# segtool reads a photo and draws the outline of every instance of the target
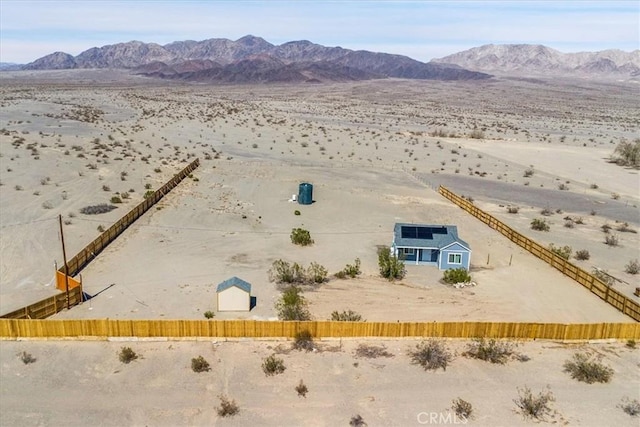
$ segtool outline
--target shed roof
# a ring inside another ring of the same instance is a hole
[[[234,286],[239,288],[243,290],[248,293],[251,293],[251,284],[235,276],[234,276],[218,284],[217,289],[218,293]]]
[[[436,225],[420,224],[396,223],[394,229],[394,244],[398,247],[411,247],[434,248],[441,249],[455,242],[459,243],[470,250],[469,246],[464,240],[460,239],[457,233],[457,227],[453,225]]]

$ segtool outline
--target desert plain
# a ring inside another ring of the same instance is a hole
[[[281,293],[267,275],[274,260],[324,265],[331,275],[359,258],[363,273],[355,279],[329,281],[304,291],[314,319],[329,319],[333,311],[354,310],[370,321],[502,321],[584,323],[634,321],[443,198],[435,189],[442,184],[540,243],[589,251],[589,260],[572,260],[587,270],[602,269],[615,279],[612,286],[632,298],[640,279],[625,267],[640,257],[639,172],[608,161],[620,141],[638,138],[640,123],[637,82],[497,77],[486,81],[458,82],[413,81],[396,79],[303,85],[210,85],[148,79],[113,70],[10,71],[0,74],[0,315],[55,294],[54,265],[63,265],[58,216],[62,215],[67,257],[71,257],[144,198],[145,192],[159,187],[197,157],[200,166],[82,270],[83,288],[92,299],[52,318],[201,319],[206,311],[213,311],[216,319],[276,319],[274,304]],[[574,425],[638,424],[616,406],[623,397],[638,399],[638,353],[619,343],[582,344],[600,355],[616,370],[612,383],[584,386],[561,371],[573,348],[554,343],[522,343],[532,360],[498,367],[458,357],[446,372],[421,372],[405,355],[413,340],[386,342],[396,356],[379,363],[353,364],[354,342],[327,342],[332,351],[286,353],[289,368],[282,378],[265,378],[260,369],[261,358],[285,342],[136,343],[145,359],[121,368],[116,355],[121,343],[69,342],[1,342],[2,425],[213,425],[346,425],[359,412],[369,425],[420,425],[416,412],[443,411],[464,391],[477,406],[478,417],[467,422],[474,425],[513,425],[530,422],[512,411],[517,386],[549,387],[558,394],[556,422]],[[455,225],[472,250],[471,273],[475,286],[456,289],[441,282],[442,272],[432,267],[408,265],[406,278],[392,283],[378,276],[377,247],[391,244],[395,222]],[[216,284],[235,275],[251,283],[257,306],[247,314],[216,311]],[[226,393],[240,401],[241,413],[223,420],[215,415],[216,395]],[[197,353],[208,354],[214,369],[202,376],[189,371],[187,361]],[[300,399],[292,389],[303,375],[320,388],[318,395]],[[289,236],[293,227],[308,228],[315,243],[308,247],[293,246]],[[313,205],[300,205],[291,201],[301,182],[313,183]],[[87,216],[80,210],[103,202],[117,207],[108,213]],[[531,230],[530,222],[537,217],[550,223],[549,232]],[[38,362],[22,366],[17,353],[32,352]],[[618,238],[615,246],[605,244],[605,223]],[[73,415],[65,410],[61,394],[72,396]],[[465,342],[450,341],[460,354]]]

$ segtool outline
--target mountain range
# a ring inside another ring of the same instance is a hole
[[[43,70],[107,68],[126,69],[133,73],[150,77],[191,81],[230,83],[252,83],[349,81],[384,78],[428,79],[433,80],[479,80],[491,78],[492,74],[501,75],[583,75],[603,77],[640,77],[640,49],[629,53],[618,50],[608,50],[599,52],[563,53],[542,45],[487,45],[471,49],[425,63],[400,55],[322,46],[305,40],[274,45],[259,37],[249,35],[234,41],[222,38],[216,38],[200,41],[178,41],[163,45],[133,41],[91,48],[75,56],[62,52],[52,53],[25,65],[12,64],[6,69]]]
[[[640,76],[640,50],[629,52],[618,50],[607,50],[595,52],[563,53],[543,45],[514,44],[502,45],[489,44],[467,50],[438,59],[434,59],[429,63],[448,64],[454,64],[471,70],[504,75],[589,75],[623,77],[633,77]]]

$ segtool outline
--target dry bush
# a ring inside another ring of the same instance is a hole
[[[445,369],[452,359],[452,355],[446,347],[443,342],[432,339],[427,341],[423,341],[415,346],[417,347],[409,351],[409,354],[413,363],[422,366],[426,370],[436,370],[440,368]]]
[[[349,423],[350,427],[367,427],[368,424],[365,422],[361,415],[357,414],[359,415],[352,416]]]
[[[280,298],[275,305],[276,311],[280,320],[296,320],[303,321],[311,319],[311,314],[308,309],[308,303],[302,294],[302,290],[296,286],[291,286],[291,287],[284,289]]]
[[[605,243],[606,245],[614,247],[619,245],[619,238],[617,235],[613,234],[607,234],[605,237]]]
[[[507,208],[507,212],[511,214],[516,214],[518,213],[520,208],[517,206],[508,206]]]
[[[549,231],[550,227],[548,223],[543,219],[542,219],[537,218],[532,220],[531,224],[531,228],[534,230],[541,231]]]
[[[625,265],[625,272],[629,274],[635,275],[639,273],[640,271],[640,262],[637,259],[629,261],[629,263]]]
[[[235,400],[231,400],[227,397],[223,395],[219,395],[220,403],[220,407],[217,408],[217,412],[219,416],[223,417],[236,416],[239,412],[239,407],[236,403]]]
[[[273,354],[263,360],[262,369],[266,376],[271,376],[283,373],[286,369],[283,359],[278,358]]]
[[[364,344],[360,344],[355,352],[355,356],[359,358],[367,358],[390,357],[394,357],[394,354],[388,352],[385,346],[380,346]]]
[[[80,211],[82,214],[91,215],[101,214],[110,212],[112,210],[117,209],[117,207],[112,205],[106,204],[98,204],[100,205],[87,206],[81,209]]]
[[[570,257],[572,253],[572,249],[570,246],[556,247],[555,245],[551,244],[549,246],[549,250],[553,253],[561,257],[567,261]]]
[[[197,358],[192,358],[191,363],[191,367],[193,371],[197,373],[206,372],[211,370],[210,365],[202,356],[198,356]]]
[[[311,351],[315,349],[315,345],[312,334],[308,330],[304,330],[299,332],[295,335],[295,339],[293,345],[293,349],[300,350]]]
[[[620,405],[618,405],[624,412],[633,417],[640,416],[640,403],[637,399],[631,400],[627,397],[625,397]]]
[[[331,319],[329,320],[336,321],[346,321],[357,322],[364,321],[361,315],[351,310],[340,312],[336,311],[332,312]]]
[[[139,357],[137,353],[129,347],[122,347],[120,352],[119,353],[119,360],[123,363],[127,364],[135,360]]]
[[[540,214],[544,216],[549,216],[553,215],[553,211],[548,207],[545,207],[545,208],[541,210]]]
[[[590,254],[588,250],[584,249],[583,250],[579,250],[575,252],[574,258],[578,260],[589,260],[590,258]]]
[[[301,246],[308,246],[313,244],[314,242],[310,235],[310,231],[300,228],[293,228],[290,237],[293,244]]]
[[[473,409],[472,404],[460,398],[452,400],[452,408],[457,416],[464,420],[468,420],[472,417]]]
[[[609,275],[607,271],[602,269],[594,268],[592,272],[593,275],[608,286],[613,286],[615,282],[615,281],[611,275]]]
[[[295,387],[295,389],[298,395],[306,398],[306,394],[308,393],[308,387],[304,384],[303,380],[300,380],[299,384]]]
[[[20,359],[24,364],[28,364],[35,363],[37,359],[33,357],[30,353],[28,353],[25,351],[23,351],[23,352],[19,354]]]
[[[514,355],[514,344],[506,341],[498,341],[494,339],[487,340],[484,338],[477,338],[467,345],[467,349],[463,354],[464,356],[482,360],[497,364],[505,364],[512,355]]]
[[[627,222],[623,222],[625,223],[620,224],[616,229],[621,232],[624,232],[637,234],[637,230],[631,228]]]
[[[526,418],[532,418],[538,420],[545,420],[546,416],[552,412],[550,405],[555,399],[552,393],[548,388],[534,396],[529,388],[525,386],[525,389],[518,389],[519,396],[514,402],[518,408],[518,411]]]
[[[573,379],[590,384],[595,382],[608,383],[613,375],[614,371],[609,367],[596,360],[595,357],[584,353],[575,353],[572,360],[568,360],[563,364],[564,371],[570,374]]]

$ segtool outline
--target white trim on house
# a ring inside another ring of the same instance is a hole
[[[460,246],[470,252],[471,252],[470,248],[469,248],[462,244],[458,241],[456,241],[447,245],[442,248],[439,249],[441,250],[445,250],[451,246],[456,244]]]

